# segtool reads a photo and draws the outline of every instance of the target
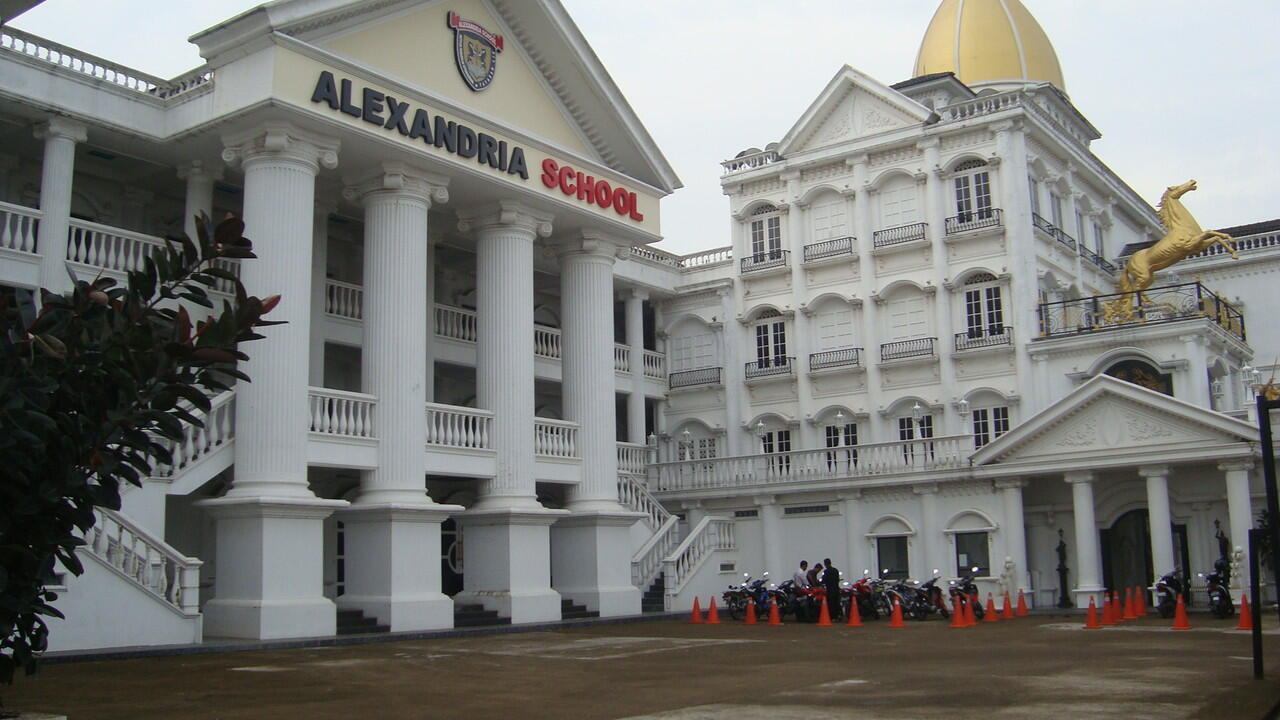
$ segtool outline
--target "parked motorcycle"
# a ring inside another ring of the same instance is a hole
[[[974,574],[978,571],[978,567],[972,567],[969,572],[956,579],[949,582],[949,590],[951,598],[957,603],[957,607],[963,608],[963,606],[972,603],[975,620],[983,620],[985,613],[985,609],[980,601],[974,603],[974,598],[978,598],[980,595],[974,579]]]
[[[904,612],[913,620],[924,620],[935,614],[941,615],[944,619],[950,617],[950,613],[945,604],[941,590],[936,585],[939,571],[934,568],[934,577],[922,583],[913,583],[909,581],[901,581],[894,587],[902,599]]]
[[[1220,559],[1215,564],[1215,571],[1207,575],[1199,572],[1199,576],[1205,580],[1210,612],[1219,619],[1234,616],[1235,608],[1228,586],[1229,569],[1224,560]]]
[[[749,597],[748,583],[750,582],[750,575],[744,572],[744,581],[738,586],[730,585],[727,590],[722,593],[722,603],[726,610],[735,621],[744,617]]]
[[[1179,570],[1175,570],[1161,577],[1155,584],[1156,607],[1162,618],[1170,618],[1174,616],[1178,596],[1185,595],[1187,585]]]

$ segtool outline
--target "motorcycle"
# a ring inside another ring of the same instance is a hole
[[[935,613],[949,619],[950,614],[945,605],[941,590],[936,585],[939,570],[935,569],[933,578],[922,583],[912,583],[908,581],[900,581],[894,586],[894,590],[899,596],[905,613],[913,620],[924,620]]]
[[[722,594],[722,603],[731,617],[735,620],[741,619],[745,614],[749,596],[748,585],[750,578],[750,574],[744,573],[744,582],[737,586],[731,585]]]
[[[978,567],[973,567],[970,572],[963,575],[959,578],[949,582],[949,588],[950,596],[957,606],[961,608],[968,604],[972,604],[975,620],[983,620],[985,613],[985,609],[980,601],[975,602],[975,598],[979,598],[979,592],[972,573],[978,572]]]
[[[849,617],[851,605],[856,602],[860,618],[875,619],[879,617],[875,599],[877,592],[873,579],[869,577],[869,569],[864,569],[863,577],[852,583],[846,582],[842,583],[842,612],[844,617]]]
[[[1162,618],[1170,618],[1174,616],[1178,596],[1184,596],[1187,585],[1180,572],[1177,569],[1163,576],[1155,583],[1156,607]]]
[[[1229,591],[1227,587],[1229,574],[1227,566],[1223,560],[1215,562],[1215,571],[1207,575],[1199,572],[1199,576],[1205,580],[1210,612],[1211,611],[1215,617],[1220,619],[1232,616],[1235,612],[1235,607]]]

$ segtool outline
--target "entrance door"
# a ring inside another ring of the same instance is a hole
[[[441,593],[451,597],[462,591],[463,587],[462,560],[462,534],[453,518],[447,518],[441,525]]]
[[[1101,532],[1104,584],[1107,589],[1123,593],[1124,588],[1147,587],[1153,581],[1148,513],[1146,509],[1138,509],[1126,513],[1117,519],[1110,529],[1105,529]]]

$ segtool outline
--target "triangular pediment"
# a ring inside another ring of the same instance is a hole
[[[931,113],[927,108],[888,87],[846,65],[833,79],[782,141],[779,150],[783,155],[823,148],[845,142],[918,125],[927,120]]]
[[[1210,454],[1230,446],[1258,442],[1258,430],[1247,423],[1108,376],[1094,378],[1064,398],[974,454],[974,465],[1069,461],[1092,457],[1125,457],[1156,459],[1175,452],[1182,455],[1201,449]]]

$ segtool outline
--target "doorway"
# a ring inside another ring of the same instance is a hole
[[[1110,528],[1101,530],[1101,543],[1103,566],[1103,581],[1106,588],[1122,593],[1125,588],[1150,586],[1154,580],[1148,510],[1136,509],[1121,515]],[[1189,573],[1189,556],[1186,524],[1174,524],[1172,528],[1175,561],[1185,577]]]
[[[463,590],[462,555],[462,533],[454,518],[449,518],[441,523],[441,592],[446,595],[452,597]]]

